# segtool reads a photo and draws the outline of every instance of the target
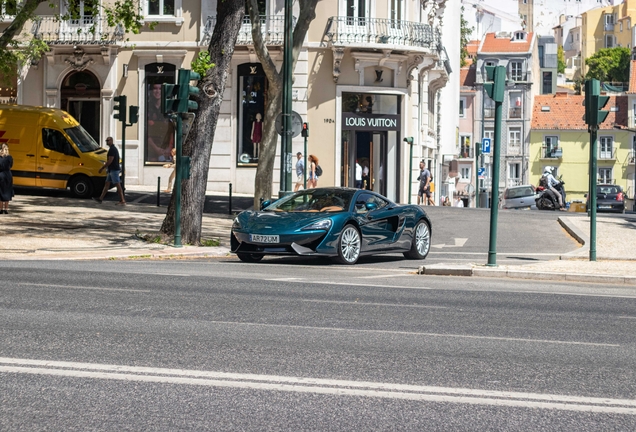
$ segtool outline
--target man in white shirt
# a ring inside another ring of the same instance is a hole
[[[304,186],[304,161],[302,156],[303,156],[301,152],[297,152],[297,162],[295,168],[296,168],[297,180],[294,188],[294,192],[298,191],[301,186]]]
[[[360,165],[358,160],[356,158],[355,175],[355,187],[359,189],[362,187],[362,172],[363,174],[362,166]]]

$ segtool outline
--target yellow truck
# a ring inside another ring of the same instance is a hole
[[[17,105],[0,105],[0,143],[7,143],[14,161],[12,172],[15,186],[38,187],[64,189],[69,188],[74,196],[87,198],[103,189],[106,173],[98,173],[106,160],[107,150],[101,147],[71,115],[59,109]]]

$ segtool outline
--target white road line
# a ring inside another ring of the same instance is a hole
[[[138,382],[162,383],[219,387],[320,394],[397,399],[433,402],[516,407],[636,415],[636,400],[529,393],[397,384],[267,375],[245,374],[190,370],[83,363],[4,358],[0,358],[0,373],[29,374],[94,379],[105,379]]]
[[[636,316],[621,316],[617,318],[621,319],[632,319],[636,320]]]
[[[327,300],[305,299],[290,299],[291,302],[297,301],[301,302],[318,303],[338,304],[347,305],[372,306],[383,306],[403,308],[411,308],[434,309],[447,309],[450,307],[443,306],[421,305],[392,304],[390,303],[373,303],[358,301],[343,301]]]
[[[357,279],[365,279],[384,278],[391,278],[391,279],[402,276],[411,276],[410,274],[394,275],[389,275],[383,274],[381,275],[375,275],[359,276],[355,276],[352,278]]]
[[[129,289],[119,288],[95,287],[81,286],[73,286],[63,285],[47,284],[33,283],[21,282],[17,282],[16,285],[22,285],[38,287],[51,288],[77,289],[86,290],[111,291],[136,292],[134,293],[146,293],[153,292],[150,290]]]

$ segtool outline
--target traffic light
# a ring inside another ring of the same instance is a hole
[[[135,124],[138,122],[138,118],[139,108],[138,106],[130,106],[129,109],[129,113],[128,118],[129,116],[130,125]]]
[[[503,102],[504,98],[506,77],[506,70],[504,66],[485,66],[486,78],[483,85],[489,97],[496,102]]]
[[[125,124],[126,122],[127,101],[127,97],[124,95],[120,95],[113,98],[116,104],[114,105],[113,110],[114,112],[113,117],[118,120]]]
[[[302,127],[301,134],[302,137],[309,137],[309,127],[307,122],[304,122]]]
[[[585,122],[590,126],[598,126],[605,121],[610,111],[601,109],[609,102],[609,96],[600,96],[600,81],[595,79],[590,79],[585,81]]]
[[[161,87],[161,110],[163,114],[168,114],[173,113],[178,111],[178,95],[179,87],[174,84],[163,83]]]
[[[198,102],[189,99],[190,96],[197,96],[200,92],[198,87],[189,85],[192,80],[200,80],[201,76],[197,73],[187,69],[179,69],[178,82],[178,112],[185,113],[191,110],[198,110]]]

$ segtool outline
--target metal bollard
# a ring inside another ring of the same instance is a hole
[[[232,183],[229,183],[229,213],[231,216],[232,212]]]
[[[161,179],[162,178],[158,177],[157,185],[157,189],[156,202],[157,207],[160,207],[160,187]]]

